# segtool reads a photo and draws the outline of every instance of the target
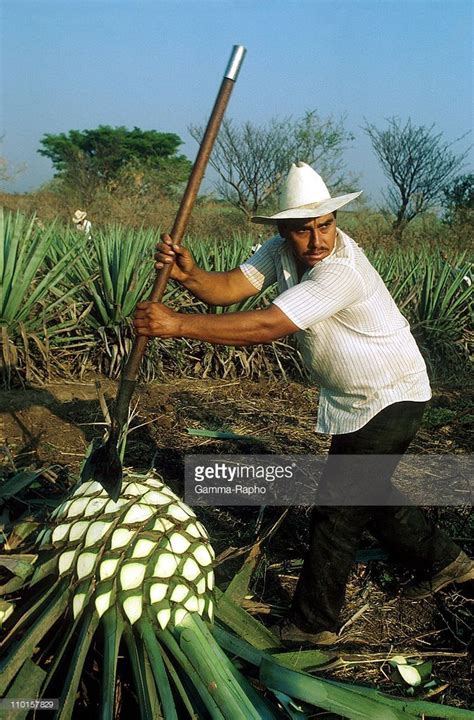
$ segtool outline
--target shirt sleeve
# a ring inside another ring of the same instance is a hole
[[[280,295],[273,301],[293,323],[303,330],[334,315],[349,306],[362,302],[365,298],[365,286],[359,273],[351,267],[343,264],[331,263],[314,271],[308,279],[289,289]]]
[[[240,269],[251,283],[259,291],[263,290],[272,285],[277,281],[277,277],[274,256],[282,242],[281,238],[278,236],[267,241],[249,258],[244,263],[240,265]]]

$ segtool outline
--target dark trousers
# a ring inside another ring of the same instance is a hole
[[[344,602],[346,585],[363,531],[367,528],[389,550],[394,557],[415,570],[435,573],[445,567],[458,556],[460,549],[452,540],[431,523],[419,508],[407,505],[395,505],[391,478],[401,457],[414,437],[420,425],[426,402],[400,402],[385,408],[360,429],[351,433],[333,436],[327,461],[318,488],[317,503],[311,514],[309,547],[293,599],[291,616],[296,625],[309,632],[337,629],[341,610]],[[341,499],[361,504],[338,506],[333,504]],[[383,502],[383,506],[373,505],[374,497]]]

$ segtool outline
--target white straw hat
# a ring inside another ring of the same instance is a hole
[[[86,218],[87,214],[85,211],[80,210],[76,210],[72,219],[73,223],[77,223],[81,222]]]
[[[273,224],[279,220],[290,219],[299,219],[319,217],[332,212],[347,204],[359,196],[362,192],[351,193],[335,197],[331,197],[326,185],[319,174],[303,161],[292,165],[282,189],[279,200],[279,212],[271,216],[252,216],[252,223]]]

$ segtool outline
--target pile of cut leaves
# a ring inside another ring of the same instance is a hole
[[[79,484],[47,516],[29,515],[4,526],[4,546],[0,561],[0,694],[4,698],[2,718],[32,718],[40,701],[55,704],[55,717],[65,720],[72,717],[124,718],[138,712],[141,718],[236,720],[291,718],[304,720],[324,711],[339,717],[361,720],[408,720],[416,718],[474,718],[472,712],[421,700],[387,696],[374,689],[322,679],[311,674],[334,663],[334,655],[317,650],[286,651],[272,633],[239,605],[248,590],[250,564],[246,563],[223,594],[214,584],[214,553],[207,533],[192,509],[183,503],[154,470],[142,474],[126,469],[122,493],[117,502],[112,501],[95,481]],[[38,482],[41,472],[32,475],[10,472],[0,480],[0,501],[18,501],[26,487]],[[413,685],[427,670],[394,657],[394,670]]]

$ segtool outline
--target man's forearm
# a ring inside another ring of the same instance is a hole
[[[136,334],[151,337],[196,339],[216,344],[239,346],[270,343],[277,339],[297,332],[299,329],[279,307],[273,304],[262,310],[243,312],[216,314],[187,314],[176,312],[160,303],[146,301],[137,304],[134,322]]]
[[[241,346],[270,343],[275,340],[293,333],[299,329],[274,305],[269,308],[247,312],[227,313],[218,315],[184,314],[179,313],[177,320],[176,336],[205,341],[214,344]]]

